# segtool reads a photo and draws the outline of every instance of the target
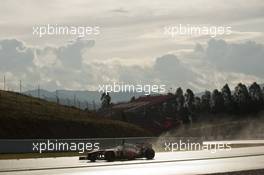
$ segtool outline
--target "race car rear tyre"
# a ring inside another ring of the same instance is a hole
[[[155,151],[152,149],[147,149],[145,152],[145,157],[149,160],[153,159],[155,156]]]
[[[114,152],[110,151],[108,152],[106,152],[105,155],[105,159],[109,162],[114,161],[115,157],[115,156]]]
[[[89,158],[90,161],[92,162],[96,162],[96,156],[95,155],[91,155]]]

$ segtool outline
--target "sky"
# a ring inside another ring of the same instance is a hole
[[[42,89],[53,90],[58,89],[81,90],[96,90],[99,85],[117,82],[131,84],[165,84],[167,89],[173,89],[177,87],[190,88],[197,92],[220,88],[227,82],[232,88],[240,82],[248,84],[256,81],[260,83],[264,83],[264,2],[260,0],[188,0],[136,0],[132,1],[116,0],[76,0],[72,1],[56,0],[37,1],[33,0],[1,0],[0,10],[0,89],[3,89],[3,78],[5,75],[7,88],[18,90],[21,79],[24,90],[33,89],[39,85]],[[70,35],[48,35],[41,37],[33,35],[33,27],[47,25],[68,26],[100,26],[100,35],[89,35],[82,38]],[[164,33],[164,26],[175,26],[180,25],[202,26],[231,26],[231,34],[218,35],[214,37],[207,35],[179,35],[172,37]]]

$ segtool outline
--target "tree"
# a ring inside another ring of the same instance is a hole
[[[191,89],[187,89],[185,95],[185,101],[184,106],[191,112],[193,111],[194,107],[194,103],[195,97],[193,91]]]
[[[201,110],[201,98],[199,97],[195,97],[194,104],[195,108],[195,112],[199,113]]]
[[[224,99],[221,93],[222,92],[220,92],[216,89],[215,89],[212,94],[212,98],[211,105],[212,111],[216,113],[223,112],[224,110]]]
[[[202,95],[201,100],[201,111],[204,112],[210,112],[210,108],[211,110],[210,106],[211,96],[211,92],[209,91],[204,91],[206,92]]]
[[[178,112],[182,111],[182,110],[184,106],[184,98],[183,91],[180,86],[179,88],[177,88],[175,95],[176,105],[176,109]]]
[[[224,108],[225,112],[228,112],[229,113],[234,111],[235,110],[234,107],[235,109],[234,103],[234,99],[233,99],[231,91],[228,85],[229,84],[225,84],[221,90],[222,95],[224,100]]]
[[[108,108],[110,106],[111,102],[111,98],[109,94],[110,93],[106,93],[104,92],[101,96],[102,105],[100,106],[103,108]]]
[[[262,107],[264,103],[263,102],[263,94],[260,86],[255,82],[249,87],[249,93],[251,100],[251,110],[254,111],[259,111]]]
[[[249,112],[250,98],[247,87],[244,84],[240,83],[235,87],[234,98],[234,100],[237,106],[238,110],[239,113],[244,112]]]
[[[262,89],[262,97],[264,101],[264,86]],[[264,109],[264,105],[263,104],[262,109]]]
[[[131,96],[130,102],[134,102],[136,99],[134,95],[132,98]]]
[[[187,89],[185,94],[185,98],[184,107],[186,108],[188,112],[187,116],[185,116],[185,121],[187,121],[189,123],[193,122],[192,121],[194,111],[195,107],[194,105],[195,97],[193,91],[191,89]]]

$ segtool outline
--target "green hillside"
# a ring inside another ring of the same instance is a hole
[[[102,118],[94,113],[81,110],[77,108],[64,106],[59,104],[28,96],[17,93],[4,91],[0,91],[0,138],[77,138],[112,137],[119,137],[142,136],[149,136],[150,133],[134,125],[118,121],[115,121]]]

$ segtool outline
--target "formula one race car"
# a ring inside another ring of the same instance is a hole
[[[109,162],[111,161],[120,160],[131,160],[139,158],[145,158],[149,160],[154,158],[155,154],[155,152],[153,149],[151,144],[145,144],[147,143],[139,144],[133,144],[123,143],[122,145],[109,149],[100,150],[89,152],[88,152],[86,156],[83,156],[79,157],[79,160],[91,160],[89,161],[94,162],[97,160],[105,160]]]

